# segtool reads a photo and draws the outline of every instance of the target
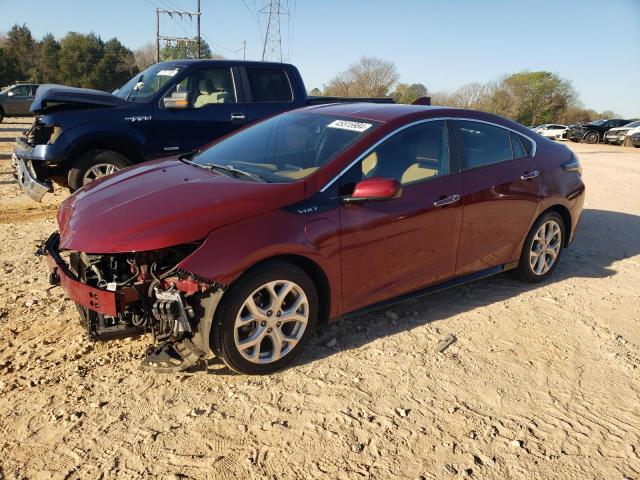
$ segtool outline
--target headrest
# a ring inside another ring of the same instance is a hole
[[[209,94],[213,93],[214,89],[212,81],[209,79],[201,79],[199,83],[199,90],[200,94]]]

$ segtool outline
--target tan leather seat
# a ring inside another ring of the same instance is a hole
[[[367,177],[370,172],[377,166],[378,162],[377,153],[374,151],[365,158],[362,162],[362,172],[364,177]]]
[[[423,166],[419,163],[414,163],[404,172],[401,179],[401,183],[404,184],[413,182],[428,178],[434,176],[438,174],[438,169]]]
[[[225,91],[221,91],[216,89],[211,79],[202,79],[199,83],[199,93],[194,102],[194,108],[200,108],[210,104],[226,103],[230,95]]]

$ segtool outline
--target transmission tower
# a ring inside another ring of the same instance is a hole
[[[156,61],[160,63],[160,46],[161,40],[167,42],[184,42],[189,43],[194,41],[197,45],[197,58],[201,58],[201,40],[200,23],[201,19],[200,0],[196,0],[197,6],[196,12],[192,12],[164,9],[156,9]],[[195,17],[196,21],[196,38],[168,36],[160,35],[160,18],[161,14],[168,15],[172,20],[174,15],[181,18],[186,17],[191,19]]]
[[[281,25],[281,16],[290,14],[282,5],[281,0],[270,0],[268,4],[259,12],[268,15],[267,24],[264,40],[262,56],[262,61],[269,60],[274,60],[283,61],[282,48]]]

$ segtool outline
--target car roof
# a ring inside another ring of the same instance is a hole
[[[310,106],[300,110],[305,111],[311,111],[325,114],[346,116],[382,122],[388,122],[394,120],[398,120],[404,117],[419,113],[425,113],[425,117],[436,116],[441,113],[453,110],[459,110],[451,107],[397,104],[387,104],[360,102],[352,103],[334,103]]]

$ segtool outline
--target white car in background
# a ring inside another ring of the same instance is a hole
[[[610,129],[605,133],[604,140],[605,143],[616,144],[620,145],[624,143],[627,137],[636,133],[640,132],[640,121],[634,121],[621,127],[614,128]]]
[[[568,128],[566,125],[554,124],[545,124],[533,129],[539,134],[548,138],[555,139],[560,139],[564,137]]]

